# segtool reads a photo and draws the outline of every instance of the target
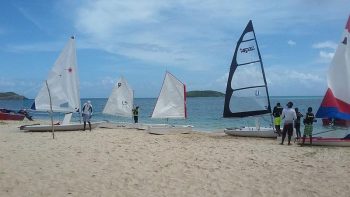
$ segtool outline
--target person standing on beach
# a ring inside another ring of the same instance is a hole
[[[274,124],[276,131],[279,136],[281,135],[281,127],[280,129],[281,121],[281,116],[283,108],[281,107],[280,103],[276,103],[278,104],[274,107],[273,111],[274,123]]]
[[[295,110],[292,108],[293,104],[292,102],[288,102],[287,104],[287,108],[283,109],[281,117],[284,119],[284,123],[282,135],[282,142],[279,144],[283,145],[287,132],[288,134],[288,145],[290,145],[291,138],[293,134],[293,121],[297,119]]]
[[[297,137],[296,140],[297,140],[301,139],[301,135],[300,128],[301,121],[300,121],[303,116],[301,112],[299,112],[298,108],[295,108],[295,110],[297,118],[294,122],[294,128],[296,129],[296,133]]]
[[[137,123],[138,123],[138,118],[139,110],[139,106],[136,106],[136,108],[132,109],[133,116],[134,118],[134,122]]]
[[[88,101],[86,102],[88,103],[84,103],[82,110],[82,114],[84,123],[84,127],[83,129],[85,132],[86,126],[86,122],[88,122],[90,131],[91,131],[91,124],[90,120],[93,112],[93,108],[90,100]]]
[[[314,113],[313,115],[312,111],[312,107],[309,107],[305,116],[304,122],[303,120],[305,126],[304,131],[302,142],[301,146],[302,145],[304,145],[306,135],[308,135],[310,139],[310,145],[312,145],[312,136],[313,126],[313,122],[317,121],[315,119]]]

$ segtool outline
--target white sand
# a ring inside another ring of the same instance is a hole
[[[52,139],[51,133],[33,133],[19,131],[18,126],[29,122],[8,122],[0,122],[0,196],[349,196],[350,188],[350,148],[300,147],[296,145],[288,146],[280,146],[276,140],[233,137],[218,133],[213,134],[201,133],[169,135],[151,135],[141,131],[126,129],[97,129],[92,132],[56,132],[56,139]]]

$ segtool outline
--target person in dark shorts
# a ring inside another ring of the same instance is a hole
[[[132,111],[134,119],[134,123],[138,123],[139,108],[139,106],[136,106],[136,108],[132,109]]]
[[[91,132],[91,124],[90,120],[93,112],[93,108],[90,100],[88,101],[83,105],[82,112],[83,119],[84,125],[83,130],[85,131],[86,127],[86,123],[87,121],[89,125],[89,129]]]
[[[297,109],[299,108],[295,108],[295,110],[297,118],[294,122],[294,127],[296,131],[297,138],[295,139],[297,140],[301,139],[300,124],[301,126],[301,117],[303,117],[302,113]]]
[[[281,117],[284,119],[284,124],[282,134],[282,142],[279,144],[283,145],[287,132],[288,134],[288,145],[290,145],[291,138],[293,134],[293,121],[297,119],[296,114],[294,109],[292,108],[293,104],[292,102],[288,102],[287,107],[288,108],[283,109]]]

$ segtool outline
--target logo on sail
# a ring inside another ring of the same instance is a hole
[[[259,90],[255,90],[255,96],[259,96],[260,95],[260,91]]]
[[[242,48],[244,49],[240,48],[240,52],[243,53],[249,53],[247,52],[255,50],[254,46],[250,46],[252,47]]]
[[[117,85],[118,85],[118,88],[121,87],[122,83],[119,82]]]

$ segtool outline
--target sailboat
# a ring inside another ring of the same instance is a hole
[[[83,123],[72,123],[70,122],[73,112],[79,112],[81,104],[80,100],[79,83],[77,66],[76,55],[75,38],[71,37],[56,61],[46,80],[35,99],[35,100],[31,108],[38,111],[55,112],[61,112],[66,113],[62,124],[54,125],[54,131],[62,131],[83,130]],[[52,130],[52,125],[25,125],[20,127],[21,130],[32,131],[48,131]],[[96,128],[101,122],[90,123],[92,128]]]
[[[134,96],[134,93],[131,87],[124,78],[125,77],[121,77],[117,82],[112,91],[111,95],[110,95],[102,113],[115,116],[128,117],[131,119],[133,115],[132,112]],[[118,127],[128,127],[126,128],[132,127],[133,123],[121,122],[115,123],[114,121],[112,125],[108,124],[109,129],[110,128],[115,126]]]
[[[329,123],[330,120],[334,120],[339,123],[345,123],[341,126],[346,126],[346,123],[350,123],[350,16],[349,17],[345,29],[330,65],[327,77],[328,84],[328,88],[321,104],[316,114],[316,118],[322,118],[324,123]],[[344,146],[350,146],[350,132],[349,128],[341,127],[337,127],[337,125],[328,125],[330,130],[313,134],[312,144],[315,145]],[[306,138],[305,142],[308,143],[310,139]]]
[[[255,127],[245,127],[245,126],[234,128],[227,128],[223,131],[228,135],[252,137],[261,137],[276,138],[277,135],[272,127],[261,127],[258,117],[267,114],[271,114],[271,108],[267,84],[262,60],[253,26],[252,21],[250,20],[238,41],[235,50],[231,65],[227,83],[223,116],[225,118],[235,118],[256,117],[256,123]]]
[[[5,108],[0,108],[0,120],[13,120],[22,121],[25,117],[25,115],[17,112],[13,110],[3,109]]]
[[[166,72],[162,87],[154,109],[151,118],[168,119],[187,119],[186,98],[186,86],[179,80],[173,75],[169,72]],[[189,125],[181,125],[159,124],[149,124],[149,133],[156,134],[164,134],[174,132],[179,132],[184,133],[192,131],[193,126]]]

